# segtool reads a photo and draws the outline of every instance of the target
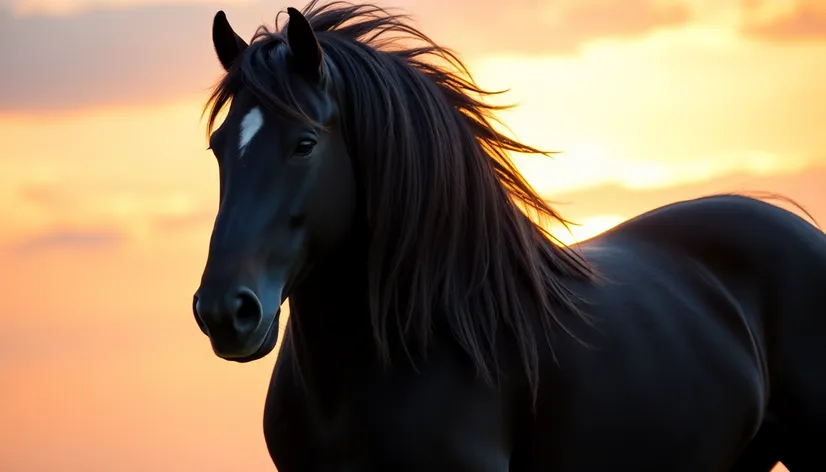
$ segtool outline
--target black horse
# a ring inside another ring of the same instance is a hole
[[[507,152],[541,153],[495,130],[492,107],[455,55],[410,26],[405,17],[368,5],[310,3],[302,13],[290,7],[288,24],[274,31],[261,26],[249,44],[234,32],[222,11],[215,16],[212,42],[226,73],[208,102],[210,132],[224,107],[229,111],[210,139],[220,172],[220,202],[201,284],[194,298],[195,318],[219,357],[240,362],[257,360],[275,349],[280,305],[289,296],[291,314],[265,403],[264,430],[270,455],[280,471],[558,471],[767,471],[779,460],[795,472],[817,470],[826,431],[826,235],[796,214],[753,198],[726,194],[677,203],[646,213],[576,247],[554,241],[537,218],[561,219],[532,189],[509,161]]]

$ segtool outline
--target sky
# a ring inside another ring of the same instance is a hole
[[[273,471],[261,432],[261,413],[275,354],[243,366],[217,359],[191,317],[191,299],[200,277],[217,202],[217,165],[206,147],[202,105],[221,72],[210,41],[211,17],[221,8],[246,40],[260,23],[272,24],[278,10],[297,5],[274,1],[135,0],[0,0],[0,63],[4,64],[0,92],[0,285],[0,315],[0,470],[14,472],[69,471]],[[482,87],[510,90],[503,100],[519,106],[500,115],[517,137],[543,149],[560,151],[553,159],[513,157],[530,182],[567,218],[580,224],[567,233],[558,228],[558,237],[572,243],[660,205],[723,191],[770,191],[794,198],[822,222],[826,217],[826,1],[810,0],[511,0],[505,5],[495,0],[382,0],[380,5],[405,8],[428,35],[458,51]]]

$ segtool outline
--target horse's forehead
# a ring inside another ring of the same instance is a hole
[[[250,143],[264,126],[264,115],[259,105],[255,105],[247,111],[246,111],[241,119],[238,131],[238,149],[241,155],[243,155]]]

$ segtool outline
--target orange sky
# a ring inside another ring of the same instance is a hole
[[[210,17],[221,7],[245,38],[287,4],[267,1],[145,0],[0,0],[0,43],[17,46],[0,49],[4,85],[0,90],[0,215],[0,279],[5,296],[0,298],[0,423],[0,471],[181,471],[272,470],[261,432],[261,411],[274,355],[248,366],[217,360],[192,319],[190,304],[202,267],[217,196],[216,165],[207,151],[200,111],[208,89],[220,72],[209,41]],[[563,239],[589,236],[641,212],[672,201],[727,190],[763,190],[784,193],[806,206],[822,222],[826,221],[826,69],[826,11],[818,1],[768,0],[513,0],[504,11],[499,2],[476,0],[384,0],[381,4],[408,8],[432,37],[459,50],[483,86],[512,89],[505,99],[522,105],[502,115],[517,136],[537,146],[563,152],[554,159],[517,159],[530,181],[569,218],[584,225]]]

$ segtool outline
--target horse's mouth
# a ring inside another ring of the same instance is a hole
[[[272,319],[270,324],[261,344],[255,352],[247,356],[243,357],[228,359],[229,360],[240,363],[245,363],[254,361],[262,358],[269,354],[275,347],[278,341],[279,321],[281,312],[281,308],[279,307]]]

